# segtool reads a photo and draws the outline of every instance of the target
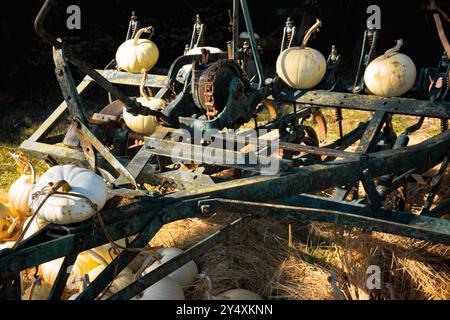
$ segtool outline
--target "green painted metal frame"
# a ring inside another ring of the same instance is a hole
[[[223,239],[249,219],[266,215],[289,217],[302,220],[329,222],[412,237],[438,243],[450,244],[450,222],[433,217],[433,210],[426,216],[416,216],[408,213],[389,210],[382,207],[375,188],[374,179],[382,176],[432,168],[446,159],[450,145],[450,131],[446,131],[417,145],[403,148],[372,152],[377,136],[390,113],[450,119],[450,103],[422,101],[402,98],[389,99],[377,97],[325,91],[312,91],[304,92],[286,91],[276,101],[303,105],[302,113],[310,108],[325,107],[362,110],[376,112],[370,122],[362,125],[335,142],[323,148],[306,147],[285,143],[280,146],[286,149],[307,153],[302,158],[319,155],[326,158],[318,161],[311,158],[298,167],[289,166],[276,176],[254,176],[221,183],[197,189],[191,189],[164,196],[146,195],[133,204],[100,212],[114,241],[135,235],[135,239],[129,244],[129,248],[144,247],[165,224],[190,217],[200,217],[216,212],[237,212],[246,215],[204,240],[114,295],[110,299],[129,299],[185,263],[203,253]],[[0,299],[20,299],[20,271],[65,256],[65,260],[48,299],[60,299],[67,277],[66,269],[73,263],[80,252],[108,243],[103,229],[95,217],[90,220],[76,225],[64,226],[51,225],[19,244],[16,250],[5,249],[0,252]],[[50,145],[43,142],[56,125],[67,113],[68,105],[64,101],[30,138],[22,143],[21,148],[34,155],[56,162],[74,162],[87,166],[86,156],[83,152],[65,147]],[[70,88],[72,95],[78,97],[94,80],[111,93],[116,92],[111,83],[138,85],[138,79],[134,76],[113,71],[91,70],[79,59],[70,54],[70,60],[92,78],[87,77],[76,87]],[[115,258],[78,298],[78,300],[95,299],[130,262],[138,252],[124,251]],[[365,205],[327,199],[306,194],[336,187],[354,184],[362,180],[369,202]],[[159,96],[167,94],[167,79],[161,76],[150,76],[146,84],[160,89]],[[86,125],[82,124],[80,133],[98,149],[102,149]],[[152,139],[158,143],[160,155],[169,156],[171,144],[161,139]],[[354,153],[343,151],[357,140],[361,140],[359,149]],[[137,166],[133,178],[145,173],[145,165],[129,162]],[[245,0],[241,0],[247,24],[251,25]],[[79,111],[80,104],[70,105],[72,116]],[[446,203],[434,210],[445,210]],[[109,156],[106,149],[102,156]],[[129,104],[127,96],[122,99]],[[277,127],[274,122],[267,125]],[[43,12],[50,9],[44,6]],[[59,42],[54,45],[59,48]]]

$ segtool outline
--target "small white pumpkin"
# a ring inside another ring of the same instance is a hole
[[[148,288],[142,292],[142,294],[137,296],[132,300],[185,300],[184,292],[179,283],[169,277],[165,277]]]
[[[406,55],[398,52],[403,44],[403,40],[398,40],[395,47],[386,51],[385,54],[377,58],[370,63],[366,69],[364,76],[365,83],[369,91],[374,95],[386,97],[397,97],[402,95],[409,91],[414,85],[416,78],[416,67],[413,61]]]
[[[12,223],[12,217],[10,213],[10,211],[5,205],[1,204],[0,205],[0,240],[7,239],[11,237],[11,233],[10,230]]]
[[[50,183],[55,183],[62,180],[67,182],[72,190],[68,191],[73,194],[78,194],[88,198],[93,203],[97,206],[97,210],[101,210],[105,204],[107,199],[107,188],[105,183],[101,177],[89,170],[71,165],[66,165],[62,166],[56,166],[49,169],[39,180],[36,184],[32,192],[33,194],[40,191]],[[38,217],[48,222],[61,225],[70,224],[84,221],[95,215],[96,211],[86,199],[70,195],[64,195],[57,194],[49,197],[38,212]],[[47,194],[45,191],[34,200],[30,199],[30,205],[33,213],[36,211],[40,204]]]
[[[178,282],[182,287],[191,285],[198,277],[198,269],[193,259],[186,264],[181,267],[167,276]],[[176,248],[163,248],[156,251],[161,255],[161,259],[156,261],[148,268],[143,272],[143,276],[147,274],[161,265],[167,262],[177,256],[183,253],[183,250]]]
[[[203,280],[207,282],[207,287],[206,296],[207,300],[262,300],[261,296],[251,291],[244,289],[232,289],[215,296],[212,295],[212,279],[208,275],[204,274],[199,275],[200,280]]]
[[[25,159],[17,155],[13,154],[12,155],[17,161],[21,161],[27,164],[25,168],[29,168],[32,174],[26,174],[25,172],[21,175],[19,179],[14,182],[10,187],[8,194],[8,200],[12,207],[18,212],[23,215],[28,216],[30,215],[29,204],[29,199],[31,195],[34,186],[36,182],[36,178],[34,169],[31,163]]]
[[[144,32],[147,33],[153,34],[153,30],[152,26],[147,28],[143,28],[139,30],[134,39],[129,40],[123,43],[118,49],[116,55],[116,61],[118,66],[125,71],[132,73],[143,73],[153,68],[159,57],[159,50],[155,43],[148,39],[139,39]]]
[[[289,48],[283,51],[279,56],[276,63],[276,70],[278,75],[285,84],[295,89],[309,89],[314,87],[321,82],[325,75],[327,66],[324,56],[317,50],[306,46],[312,34],[317,31],[317,30],[321,24],[320,20],[317,20],[316,24],[309,29],[303,40],[302,46]]]
[[[137,133],[144,135],[149,136],[155,132],[157,125],[157,119],[153,116],[147,116],[139,115],[135,116],[130,113],[124,107],[123,114],[123,118],[128,128]],[[139,102],[145,107],[149,108],[153,110],[161,110],[166,106],[166,102],[164,100],[155,98],[148,99],[144,97],[141,97],[136,100]]]
[[[204,46],[206,47],[198,47],[191,49],[185,54],[186,56],[195,55],[201,55],[202,53],[202,49],[205,49],[209,51],[211,55],[212,54],[223,53],[223,52],[220,48],[214,47]]]
[[[219,295],[218,297],[222,299],[219,300],[262,300],[262,298],[257,294],[251,291],[244,289],[233,289],[225,292]]]

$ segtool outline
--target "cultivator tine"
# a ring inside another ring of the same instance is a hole
[[[430,210],[439,189],[442,183],[444,176],[445,171],[446,172],[447,168],[450,163],[450,155],[447,155],[442,163],[438,172],[434,178],[432,180],[431,187],[425,202],[422,209],[421,214],[422,215],[426,216],[430,215]]]

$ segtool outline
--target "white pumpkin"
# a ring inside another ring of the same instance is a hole
[[[198,277],[198,270],[197,266],[194,261],[191,260],[186,264],[181,267],[167,276],[178,282],[182,287],[191,285]],[[156,251],[161,255],[161,259],[156,261],[148,268],[143,272],[143,276],[147,274],[161,265],[167,262],[177,256],[184,252],[183,250],[176,248],[163,248]]]
[[[72,269],[68,280],[67,285],[70,289],[79,289],[82,284],[80,280],[85,274],[87,274],[98,267],[100,265],[90,257],[87,253],[84,252],[79,254]],[[64,258],[59,258],[43,264],[39,267],[43,278],[46,283],[52,284],[55,282],[61,266],[63,262]]]
[[[23,215],[28,216],[30,215],[29,204],[29,199],[35,183],[36,183],[36,178],[34,169],[31,163],[25,159],[18,155],[11,154],[13,158],[26,164],[25,170],[30,169],[31,174],[27,174],[24,172],[10,187],[8,194],[8,200],[12,207],[18,212]]]
[[[184,292],[179,283],[169,277],[165,277],[148,288],[142,292],[142,294],[137,296],[132,300],[185,300]]]
[[[116,55],[116,61],[118,66],[128,72],[133,73],[143,73],[153,68],[159,57],[159,51],[155,43],[148,39],[139,39],[144,32],[153,34],[153,30],[150,26],[149,28],[144,28],[139,30],[134,39],[129,40],[123,43],[118,49]]]
[[[72,190],[68,191],[73,194],[78,194],[86,197],[97,206],[97,210],[101,210],[105,204],[107,199],[107,188],[105,183],[101,177],[89,170],[71,165],[56,166],[49,169],[39,180],[36,184],[32,192],[33,194],[40,191],[50,183],[55,183],[62,180],[66,181]],[[48,222],[61,225],[70,224],[84,221],[95,215],[96,211],[86,199],[70,195],[51,195],[38,212],[38,217]],[[43,193],[33,201],[30,198],[31,209],[34,214],[41,202],[45,197],[47,193]]]
[[[281,80],[287,85],[295,89],[309,89],[314,87],[321,82],[326,72],[327,67],[325,57],[319,51],[312,48],[306,47],[310,37],[318,28],[322,24],[318,19],[316,23],[307,33],[304,39],[301,47],[292,47],[285,50],[278,57],[276,64],[276,71]]]
[[[223,53],[223,52],[220,48],[212,47],[204,46],[206,47],[198,47],[191,49],[185,54],[186,56],[195,55],[201,55],[202,51],[202,49],[207,49],[210,53],[211,54]]]
[[[131,269],[125,267],[122,272],[118,275],[116,277],[108,288],[108,290],[102,295],[102,299],[106,299],[110,297],[114,294],[120,291],[129,285],[134,282],[135,276]],[[87,273],[89,281],[90,282],[94,281],[107,266],[100,265]]]
[[[374,95],[386,97],[397,97],[402,95],[409,91],[414,85],[416,78],[416,67],[414,63],[407,55],[397,52],[403,44],[403,40],[398,40],[396,47],[389,50],[383,55],[377,58],[370,63],[366,69],[364,76],[365,83],[369,91]]]
[[[251,291],[243,289],[232,289],[215,296],[212,295],[212,279],[208,275],[204,274],[199,275],[200,280],[203,280],[207,282],[207,286],[206,297],[209,300],[262,300],[261,296]]]
[[[262,300],[261,296],[251,291],[243,289],[233,289],[225,292],[217,296],[218,300]]]
[[[32,221],[24,236],[23,237],[24,240],[30,237],[49,224],[48,222],[43,220],[38,217],[35,217]],[[28,217],[23,224],[23,228],[25,228],[28,224],[30,220],[33,217]]]
[[[25,291],[22,296],[22,300],[47,300],[52,288],[50,284],[45,282],[38,279],[36,279],[32,285],[28,288]],[[31,298],[30,296],[31,293]]]
[[[0,251],[4,249],[12,249],[14,247],[15,243],[14,241],[9,241],[11,242],[6,242],[2,244],[0,244]]]
[[[10,213],[10,211],[5,205],[1,204],[0,205],[0,240],[6,239],[10,238],[11,234],[10,231],[9,233],[12,223],[12,217]]]
[[[152,134],[156,131],[157,123],[157,119],[153,116],[147,116],[139,115],[135,116],[130,113],[124,107],[123,114],[123,118],[128,128],[137,133],[148,136]],[[145,107],[149,108],[153,110],[159,110],[165,107],[166,103],[164,100],[155,98],[148,99],[143,97],[141,97],[136,100],[139,102]]]

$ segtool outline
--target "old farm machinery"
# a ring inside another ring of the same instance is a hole
[[[423,69],[410,98],[387,98],[364,94],[362,75],[369,62],[374,59],[373,48],[377,42],[377,30],[366,30],[359,71],[352,88],[344,89],[337,70],[341,58],[334,47],[327,61],[327,70],[322,82],[312,90],[298,90],[288,87],[278,78],[265,78],[246,0],[234,0],[230,26],[233,35],[226,52],[213,53],[206,49],[176,59],[166,76],[147,74],[143,87],[155,91],[155,98],[167,100],[168,104],[163,110],[151,110],[123,93],[116,85],[141,86],[143,76],[116,70],[113,62],[104,70],[93,70],[60,40],[45,31],[44,22],[55,1],[47,0],[35,21],[36,31],[53,46],[56,73],[65,100],[29,139],[22,143],[21,150],[54,165],[70,163],[93,170],[106,180],[109,188],[109,200],[106,207],[89,220],[71,225],[49,225],[13,248],[0,251],[0,298],[5,299],[21,299],[20,272],[60,257],[64,259],[48,299],[60,299],[69,276],[67,271],[80,252],[129,237],[124,249],[79,296],[78,300],[95,299],[138,254],[165,224],[190,217],[202,217],[229,212],[241,213],[242,217],[116,293],[108,299],[130,299],[186,263],[210,249],[235,229],[243,227],[248,219],[266,216],[286,217],[309,221],[328,222],[399,235],[437,243],[450,244],[450,222],[444,218],[450,209],[450,199],[433,206],[433,202],[449,162],[450,136],[446,124],[450,114],[449,90],[450,52],[446,52],[437,68]],[[384,207],[385,198],[413,179],[440,164],[440,169],[431,184],[431,188],[420,215]],[[337,121],[341,122],[343,108],[371,112],[369,120],[345,134],[340,126],[340,138],[323,146],[321,140],[326,134],[326,125],[320,108],[334,108]],[[101,111],[88,118],[79,95],[94,82],[109,93],[110,103]],[[158,131],[148,136],[131,132],[122,122],[121,117],[124,107],[129,113],[155,116],[159,121]],[[418,130],[426,117],[442,119],[443,133],[408,147],[409,135]],[[418,117],[418,122],[397,136],[392,130],[391,119],[394,114]],[[198,17],[187,50],[203,46],[204,27]],[[281,50],[291,47],[294,29],[292,21],[288,19]],[[52,131],[68,115],[71,122],[65,137],[51,135]],[[69,62],[87,75],[77,87],[72,77]],[[239,48],[239,17],[242,12],[248,38]],[[169,193],[144,189],[144,183],[168,186],[176,191]],[[134,15],[126,38],[131,39],[139,23]],[[315,117],[320,129],[319,134],[304,121]],[[265,110],[270,110],[270,119],[263,124],[257,118]],[[216,174],[232,168],[233,178],[222,178]],[[180,170],[180,159],[187,165],[195,163],[195,170]],[[317,196],[317,191],[334,189],[332,197]],[[118,207],[119,200],[125,197],[137,200],[130,204]],[[449,49],[445,34],[441,33],[444,46]],[[359,141],[356,151],[346,150]],[[251,130],[243,124],[251,123],[255,122]],[[435,79],[429,87],[428,78]]]

